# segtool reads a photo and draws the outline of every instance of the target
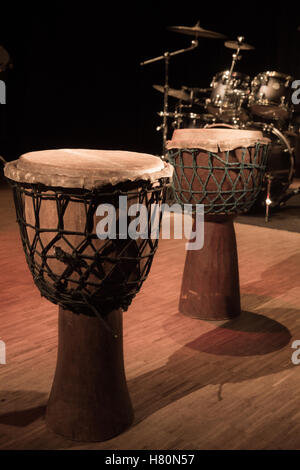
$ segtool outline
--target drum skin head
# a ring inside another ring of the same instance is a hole
[[[177,148],[181,149],[186,148],[197,148],[213,152],[233,150],[240,147],[247,147],[255,145],[257,143],[267,144],[271,141],[269,139],[264,137],[262,131],[252,130],[210,128],[212,129],[176,129],[173,134],[172,139],[167,145],[168,149]]]
[[[92,189],[110,184],[114,185],[124,181],[147,180],[154,181],[160,177],[168,177],[172,175],[172,168],[158,157],[148,154],[133,152],[113,150],[79,149],[55,149],[32,152],[23,154],[19,159],[7,164],[5,168],[5,176],[13,181],[31,183],[40,183],[45,185],[55,186]]]

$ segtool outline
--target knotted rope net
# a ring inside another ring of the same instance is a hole
[[[176,201],[181,204],[204,204],[204,213],[209,214],[234,214],[248,211],[252,206],[261,190],[266,166],[268,145],[257,142],[256,146],[241,148],[216,153],[196,148],[168,149],[168,160],[174,166],[173,181],[173,189]]]
[[[109,312],[115,309],[127,310],[133,299],[147,277],[158,245],[158,238],[122,238],[118,229],[119,207],[119,196],[127,196],[128,204],[136,203],[145,206],[147,213],[148,234],[151,234],[152,227],[151,208],[154,203],[158,209],[164,200],[166,188],[166,179],[162,179],[154,184],[146,181],[142,181],[111,186],[97,190],[71,189],[50,187],[39,184],[19,183],[9,180],[12,185],[17,216],[24,252],[35,283],[43,296],[52,302],[77,314],[99,317],[103,320]],[[99,240],[95,226],[97,207],[101,204],[110,204],[115,207],[117,215],[117,230],[115,239],[110,238]],[[134,218],[126,214],[128,225]],[[75,224],[69,224],[70,217],[75,219]],[[82,219],[82,223],[76,224],[76,217]],[[158,221],[161,222],[161,210]]]

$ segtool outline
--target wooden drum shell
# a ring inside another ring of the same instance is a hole
[[[92,296],[101,303],[101,290],[99,291],[101,280],[101,274],[95,264],[95,251],[101,255],[108,245],[107,241],[99,238],[96,233],[96,226],[103,217],[97,216],[95,212],[98,204],[108,204],[117,203],[118,197],[100,195],[99,199],[95,197],[85,204],[79,195],[70,195],[70,201],[63,212],[63,225],[59,222],[58,209],[58,199],[52,191],[41,192],[40,203],[38,215],[36,213],[37,199],[34,195],[32,190],[28,189],[23,194],[24,212],[26,223],[25,230],[28,242],[25,251],[30,261],[30,268],[39,288],[43,288],[38,279],[42,271],[43,284],[48,284],[47,288],[53,291],[49,300],[56,301],[55,296],[60,295],[57,291],[57,284],[68,267],[68,258],[77,253],[81,264],[78,269],[74,269],[68,276],[66,295],[73,290],[80,288],[80,274],[86,271],[85,290],[87,295]],[[106,287],[117,291],[120,284],[125,283],[122,273],[126,273],[126,284],[132,283],[132,295],[136,295],[134,291],[147,262],[147,258],[150,254],[150,245],[145,245],[144,240],[138,239],[130,244],[126,241],[118,240],[111,246],[107,255],[107,260],[101,260],[101,267],[102,275],[108,275],[109,277]],[[128,207],[139,202],[138,194],[142,187],[136,187],[127,197]],[[132,259],[122,259],[117,268],[111,260],[116,259],[122,254],[122,258],[136,258],[143,243],[143,257],[138,263]],[[116,227],[118,227],[119,219],[119,209],[113,204],[116,209]],[[41,253],[47,251],[47,261],[45,266]],[[92,209],[92,215],[87,217],[87,212]],[[60,230],[63,237],[57,237]],[[61,198],[62,207],[64,203]]]

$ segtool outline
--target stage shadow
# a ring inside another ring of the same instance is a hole
[[[152,370],[129,381],[129,390],[134,398],[133,403],[135,411],[135,425],[161,409],[180,399],[209,385],[220,385],[216,390],[216,400],[223,400],[221,390],[226,383],[237,383],[276,373],[294,367],[291,361],[291,349],[286,347],[291,339],[291,334],[285,326],[265,316],[247,312],[243,312],[240,318],[224,323],[220,326],[186,317],[180,314],[168,319],[163,325],[173,341],[184,345],[169,357],[167,363],[156,370]],[[203,330],[203,334],[185,344],[183,338],[186,342],[186,333],[182,335],[182,328],[186,328],[195,337],[195,332]],[[139,394],[147,389],[147,401]],[[272,316],[276,315],[276,311],[272,310]]]
[[[59,436],[49,430],[46,426],[45,421],[45,417],[48,395],[32,390],[19,390],[15,391],[5,390],[0,390],[0,434],[5,435],[5,426],[10,426],[9,437],[6,443],[3,437],[0,444],[0,450],[31,450],[64,449],[71,448],[79,444],[78,443]],[[37,403],[36,407],[25,407],[30,403]],[[32,429],[38,429],[39,433],[32,433]]]
[[[254,282],[243,284],[241,291],[244,293],[254,293],[258,296],[266,296],[274,298],[285,294],[289,291],[295,288],[300,288],[300,276],[298,275],[300,271],[300,253],[297,253],[276,264],[273,265],[261,273],[261,279]],[[282,272],[291,272],[290,276],[283,279]],[[262,282],[266,280],[268,282]]]
[[[264,316],[244,311],[238,318],[231,320],[204,334],[199,337],[185,346],[195,350],[211,354],[233,356],[250,356],[265,355],[283,348],[291,341],[291,335],[288,329],[278,322]]]
[[[10,425],[11,426],[24,427],[30,424],[35,421],[41,417],[44,417],[46,410],[46,405],[40,406],[18,411],[8,413],[0,415],[0,424]]]
[[[163,326],[169,339],[182,346],[170,355],[165,365],[128,380],[128,387],[132,398],[135,416],[133,427],[156,412],[200,389],[209,385],[217,385],[216,400],[222,400],[226,392],[225,383],[236,383],[278,372],[294,367],[290,360],[291,353],[290,348],[286,349],[291,337],[289,330],[284,326],[266,316],[244,312],[240,318],[218,325],[200,321],[177,314],[164,321]],[[26,441],[26,449],[66,449],[80,446],[85,443],[71,441],[53,433],[46,428],[44,418],[48,395],[32,391],[0,391],[0,408],[4,411],[0,416],[0,424],[24,429],[40,419],[43,423],[36,424],[39,428],[39,433],[31,438],[30,432]],[[190,331],[194,338],[186,343],[186,331]],[[23,440],[19,443],[16,431],[16,448],[21,449]],[[35,407],[25,407],[25,404],[37,403]],[[273,317],[278,312],[271,310]],[[5,448],[4,443],[0,448]],[[7,444],[11,449],[11,443]]]
[[[1,424],[18,427],[25,427],[42,417],[44,417],[46,409],[46,403],[33,407],[29,407],[24,409],[20,409],[23,403],[40,403],[47,400],[46,395],[38,392],[21,390],[17,391],[0,391],[0,425]],[[1,411],[14,406],[14,411],[9,411],[1,412]]]
[[[299,219],[300,211],[300,206],[299,202],[300,200],[299,194],[290,200],[286,205],[271,208],[269,221],[265,223],[265,208],[254,207],[254,208],[245,214],[239,215],[236,217],[235,222],[248,225],[259,226],[264,228],[268,228],[282,230],[299,233],[300,231],[300,223]]]

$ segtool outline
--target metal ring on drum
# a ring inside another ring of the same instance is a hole
[[[80,149],[58,149],[24,154],[17,160],[6,164],[4,173],[13,189],[18,223],[26,259],[35,283],[41,294],[53,303],[59,305],[59,335],[57,365],[46,414],[46,423],[51,430],[70,439],[82,441],[103,441],[119,434],[130,425],[133,419],[132,405],[128,391],[124,367],[122,329],[122,311],[126,311],[148,275],[157,246],[158,239],[130,238],[118,223],[124,210],[121,206],[120,196],[126,196],[127,208],[133,204],[142,204],[149,218],[153,203],[161,204],[164,199],[166,184],[172,174],[172,167],[155,156],[133,152]],[[98,213],[99,205],[113,206],[117,219],[111,237],[98,237],[97,226],[105,214]]]
[[[208,124],[203,127],[209,129],[214,128],[227,128],[232,129],[237,128],[236,126],[225,123],[215,123],[211,124]]]
[[[270,139],[269,152],[268,152],[266,168],[265,179],[261,192],[258,197],[257,202],[261,206],[269,204],[273,208],[279,205],[285,198],[288,190],[293,180],[295,167],[295,158],[294,149],[291,145],[289,136],[282,132],[273,125],[260,122],[254,122],[248,125],[248,129],[259,129],[263,132],[264,136]],[[268,189],[268,183],[269,185],[269,192]]]
[[[237,249],[233,222],[235,215],[245,212],[251,208],[260,192],[264,176],[269,139],[264,138],[262,132],[236,129],[214,129],[184,129],[174,131],[172,140],[168,142],[168,158],[174,169],[172,185],[176,201],[181,205],[188,204],[203,204],[205,216],[204,221],[204,247],[200,250],[191,250],[187,252],[180,293],[179,310],[182,314],[195,318],[209,320],[222,320],[237,317],[241,313]],[[194,214],[193,219],[193,231],[196,231],[196,218]]]

